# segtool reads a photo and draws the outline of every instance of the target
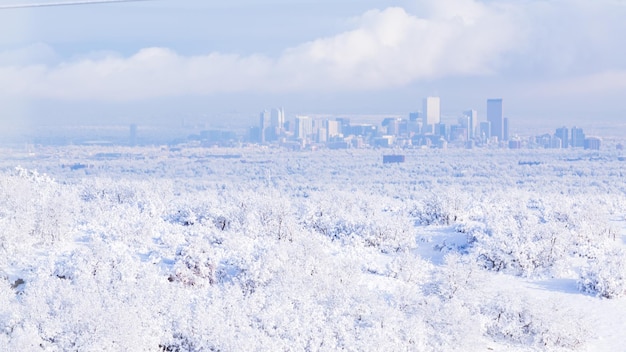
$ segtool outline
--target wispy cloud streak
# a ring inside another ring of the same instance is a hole
[[[90,5],[95,4],[118,3],[128,2],[151,1],[155,0],[85,0],[83,1],[66,1],[60,2],[38,3],[15,4],[11,5],[0,5],[0,10],[9,9],[29,8],[40,7],[68,6],[77,5]]]

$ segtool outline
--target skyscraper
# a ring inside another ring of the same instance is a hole
[[[562,144],[562,148],[567,148],[570,146],[569,135],[569,129],[566,127],[562,127],[557,129],[556,128],[555,136],[561,139]]]
[[[473,139],[478,126],[478,118],[477,111],[475,110],[465,110],[463,114],[469,119],[467,129],[468,127],[468,138]]]
[[[440,116],[441,118],[440,109],[440,97],[426,97],[423,102],[423,121],[424,125],[433,126],[440,123]]]
[[[271,111],[271,126],[275,128],[278,128],[282,130],[284,127],[285,119],[284,108],[273,108]]]
[[[267,131],[270,126],[271,119],[270,118],[270,113],[266,110],[265,110],[260,113],[259,132],[259,142],[261,143],[265,143],[266,141],[266,135]]]
[[[311,118],[307,116],[296,116],[295,123],[295,137],[299,139],[305,140],[310,137],[313,132],[313,122]]]
[[[331,120],[327,121],[327,128],[328,138],[330,139],[339,136],[341,132],[341,126],[339,121],[334,121]]]
[[[570,143],[572,147],[584,147],[585,134],[584,133],[582,128],[578,128],[574,126],[571,130],[571,139]]]
[[[499,141],[504,140],[504,124],[502,103],[502,99],[487,99],[487,121],[490,122],[491,128],[491,137],[497,137]]]

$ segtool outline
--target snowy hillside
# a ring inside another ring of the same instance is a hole
[[[406,164],[382,165],[382,152],[373,150],[291,152],[269,149],[201,149],[70,147],[25,154],[3,151],[0,179],[0,351],[336,351],[508,351],[549,350],[602,351],[622,349],[623,332],[626,327],[626,220],[626,164],[613,153],[593,154],[582,151],[419,150],[406,152]]]

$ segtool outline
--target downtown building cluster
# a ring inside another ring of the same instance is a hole
[[[481,120],[476,109],[469,109],[461,112],[455,117],[442,119],[440,98],[432,96],[423,99],[421,111],[411,112],[405,117],[381,117],[379,122],[364,122],[345,117],[327,117],[296,115],[288,120],[284,108],[274,108],[260,112],[257,125],[250,128],[246,136],[238,136],[232,131],[209,130],[201,132],[198,137],[204,144],[228,146],[241,143],[279,146],[295,150],[328,148],[333,149],[364,148],[472,148],[477,147],[518,149],[525,148],[574,148],[599,149],[602,141],[598,138],[586,136],[581,128],[558,128],[555,133],[522,138],[509,132],[510,125],[509,119],[504,116],[503,99],[486,99],[486,116]]]
[[[286,121],[283,107],[260,112],[259,125],[250,129],[247,142],[263,144],[277,144],[294,149],[315,148],[325,148],[337,149],[371,147],[424,147],[447,148],[449,143],[457,147],[468,147],[488,145],[505,146],[509,139],[508,119],[503,117],[502,99],[488,99],[487,104],[487,121],[479,121],[477,110],[467,110],[462,113],[454,124],[442,123],[440,97],[428,97],[423,100],[422,111],[410,113],[407,117],[393,117],[383,118],[380,124],[355,122],[346,117],[327,118],[298,115],[291,121]]]

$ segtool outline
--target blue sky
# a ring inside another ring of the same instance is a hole
[[[509,118],[563,121],[572,120],[618,120],[626,115],[626,49],[621,38],[626,31],[626,0],[512,0],[334,1],[284,0],[264,1],[238,0],[223,2],[188,0],[158,0],[132,3],[11,10],[0,10],[0,102],[6,107],[3,119],[10,115],[41,119],[88,116],[132,119],[137,115],[165,119],[172,115],[194,116],[236,112],[253,114],[263,108],[281,105],[290,113],[405,113],[419,109],[424,95],[441,95],[442,112],[450,117],[469,107],[483,112],[486,98],[503,97]],[[0,0],[0,5],[24,2]]]

